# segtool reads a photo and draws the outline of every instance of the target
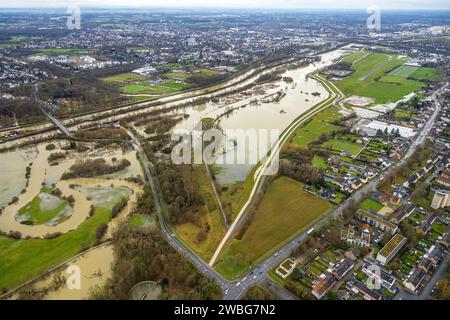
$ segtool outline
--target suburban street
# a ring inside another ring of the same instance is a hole
[[[307,230],[300,234],[258,265],[251,271],[240,281],[238,286],[231,287],[228,293],[223,299],[234,300],[239,298],[249,286],[256,284],[262,281],[268,272],[275,267],[282,261],[290,256],[291,252],[301,244],[308,236]],[[441,105],[436,92],[432,95],[435,102],[435,110],[424,126],[421,132],[411,144],[403,159],[388,170],[389,172],[383,175],[385,177],[391,172],[403,165],[406,161],[414,152],[419,145],[424,142],[430,131],[441,109]],[[369,192],[377,189],[377,186],[381,183],[380,179],[375,178],[357,191],[348,199],[328,215],[320,219],[307,229],[308,231],[312,228],[317,229],[330,220],[335,219],[352,200],[359,201]],[[446,84],[440,91],[449,85]]]

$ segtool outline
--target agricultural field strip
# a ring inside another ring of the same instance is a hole
[[[318,113],[344,97],[341,91],[334,86],[334,91],[326,80],[318,75],[313,76],[326,87],[331,93],[330,97],[323,101],[293,122],[282,134],[280,138],[277,142],[263,166],[256,174],[257,175],[254,186],[248,200],[244,205],[235,219],[224,238],[219,245],[208,265],[213,266],[225,244],[231,236],[242,217],[247,208],[251,203],[255,194],[259,187],[260,182],[263,176],[262,173],[271,163],[273,159],[287,140],[297,128],[307,120]]]

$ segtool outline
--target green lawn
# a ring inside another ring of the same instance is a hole
[[[421,67],[409,76],[411,77],[418,80],[424,80],[435,81],[440,80],[440,77],[436,70],[437,69],[431,68]]]
[[[69,205],[68,201],[61,199],[56,200],[56,196],[55,199],[54,204],[46,209],[46,206],[42,204],[41,196],[45,196],[45,194],[51,194],[51,190],[46,189],[42,189],[40,194],[33,199],[33,200],[18,211],[19,216],[27,215],[26,221],[30,222],[30,224],[35,225],[43,224],[49,221],[58,215],[65,207]]]
[[[435,221],[432,225],[432,230],[439,235],[441,235],[446,232],[447,226],[447,225],[441,222],[437,221]]]
[[[96,231],[99,225],[108,222],[110,218],[110,210],[102,208],[96,208],[94,215],[85,221],[75,230],[69,232],[57,238],[49,240],[45,239],[16,240],[6,237],[0,236],[0,289],[11,289],[44,272],[50,268],[78,254],[82,249],[94,245],[96,238]]]
[[[326,169],[328,166],[325,159],[322,157],[315,155],[312,161],[313,166],[316,167]]]
[[[333,124],[333,121],[337,120],[342,117],[336,109],[331,107],[320,112],[313,117],[305,126],[298,129],[296,133],[296,137],[294,138],[293,143],[299,146],[303,147],[307,147],[310,142],[320,139],[318,138],[323,134],[330,133],[334,131],[338,131],[344,128]]]
[[[359,208],[364,210],[367,211],[377,212],[383,208],[383,205],[369,198],[367,198],[363,200],[360,205]]]
[[[217,263],[217,270],[230,279],[235,277],[240,273],[246,270],[237,268],[255,263],[255,262],[309,225],[322,214],[327,212],[334,207],[327,201],[319,198],[303,190],[304,185],[292,179],[285,177],[280,177],[271,183],[268,189],[256,211],[252,222],[245,234],[241,240],[233,239],[228,247],[224,252],[223,258]],[[229,264],[230,261],[236,262],[237,258],[244,259],[246,263],[234,263],[232,267]]]

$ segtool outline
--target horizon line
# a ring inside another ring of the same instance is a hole
[[[320,7],[285,7],[263,6],[260,7],[256,6],[243,7],[223,6],[161,6],[155,5],[151,6],[147,5],[146,6],[130,5],[112,5],[108,7],[100,5],[80,5],[80,8],[93,9],[102,9],[106,10],[121,9],[192,9],[215,10],[278,10],[282,11],[291,10],[314,10],[329,11],[334,10],[347,11],[354,10],[363,11],[367,10],[367,7],[332,7],[328,8]],[[387,8],[379,7],[383,10],[396,11],[439,11],[441,10],[450,11],[450,7],[423,8],[419,7],[413,8],[399,8],[391,7]],[[13,10],[23,10],[46,9],[67,9],[67,6],[56,5],[25,7],[2,7],[0,4],[0,10],[6,9]]]

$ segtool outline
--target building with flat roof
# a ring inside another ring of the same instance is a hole
[[[294,260],[290,258],[284,260],[276,270],[277,275],[278,275],[283,278],[287,278],[293,271],[295,268],[296,264]]]
[[[399,234],[395,234],[389,241],[378,253],[376,259],[378,261],[382,264],[385,265],[390,262],[405,244],[406,244],[407,240],[405,237]]]

